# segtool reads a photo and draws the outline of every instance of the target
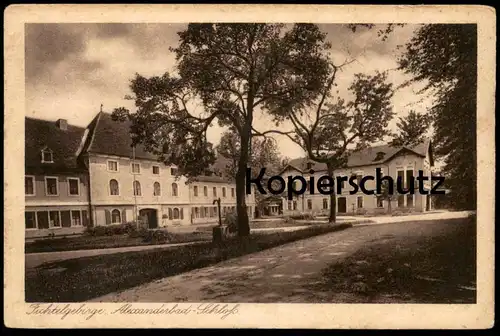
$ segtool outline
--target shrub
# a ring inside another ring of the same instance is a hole
[[[301,213],[297,215],[293,215],[289,217],[292,219],[297,220],[313,220],[315,219],[313,215],[309,213]]]
[[[368,211],[366,210],[368,209],[362,208],[358,209],[356,211],[357,216],[358,215],[366,215]]]
[[[231,213],[227,213],[224,219],[223,224],[227,226],[227,229],[229,233],[233,233],[237,232],[237,225],[238,225],[237,221],[237,217],[236,213],[232,212]]]
[[[159,243],[166,243],[170,242],[171,238],[171,236],[169,232],[161,230],[153,230],[141,229],[139,235],[140,233],[140,237],[142,237],[144,242]]]

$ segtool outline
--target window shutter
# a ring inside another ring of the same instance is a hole
[[[123,223],[127,223],[126,214],[126,209],[123,209],[122,212],[122,221]]]
[[[89,222],[88,214],[86,210],[82,210],[82,225],[85,227],[87,227]]]
[[[183,208],[180,208],[180,219],[182,220],[184,218],[183,213]]]
[[[109,210],[105,210],[105,216],[106,224],[111,224],[111,214]]]
[[[172,209],[170,208],[168,208],[168,218],[171,220],[173,216],[172,215]]]

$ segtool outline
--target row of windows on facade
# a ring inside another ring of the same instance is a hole
[[[119,184],[117,180],[113,179],[109,183],[110,195],[119,195]],[[133,188],[134,196],[142,196],[141,185],[139,181],[133,181]],[[161,196],[161,186],[159,182],[154,182],[153,187],[153,196]],[[172,192],[172,196],[177,196],[179,195],[178,191],[178,187],[177,183],[172,183],[171,186]],[[193,190],[194,197],[198,197],[198,187],[194,185]],[[222,186],[222,196],[223,198],[227,197],[226,188]],[[212,193],[215,198],[218,194],[217,192],[217,188],[213,187]],[[204,186],[204,196],[208,196],[208,187]],[[234,188],[231,188],[231,197],[235,198],[235,193]]]
[[[409,181],[413,180],[415,177],[413,173],[413,170],[406,170],[406,180],[405,177],[405,170],[398,170],[397,173],[397,177],[402,179],[403,181],[404,179],[404,186],[408,186],[409,185]],[[360,174],[352,174],[352,176],[356,176],[357,184],[359,186],[364,175]],[[347,187],[348,181],[342,180],[341,185],[343,189]],[[298,190],[300,186],[298,183],[301,183],[298,181],[294,181],[294,189]],[[308,179],[306,187],[306,191],[310,191],[310,182]],[[383,171],[382,169],[382,173],[383,175]]]
[[[412,194],[408,194],[406,195],[400,195],[397,197],[398,207],[405,207],[405,196],[406,198],[406,207],[412,207],[414,198]],[[364,200],[363,196],[358,196],[356,200],[356,207],[361,210],[364,206]],[[297,210],[297,201],[288,201],[288,210]],[[329,208],[330,200],[324,197],[322,207],[324,210]],[[382,208],[384,207],[384,200],[380,198],[377,198],[377,207]],[[307,209],[312,211],[313,207],[312,201],[310,198],[307,202]],[[343,198],[342,196],[338,199]]]
[[[120,165],[118,161],[114,160],[108,160],[107,163],[107,167],[108,171],[114,172],[118,172],[120,167]],[[140,163],[131,163],[130,168],[131,166],[131,172],[134,174],[140,174],[141,172],[141,167]],[[160,166],[158,165],[153,165],[152,168],[152,174],[155,175],[159,175],[160,173]],[[170,170],[170,175],[175,176],[179,173],[178,172],[177,168],[171,167]]]
[[[73,227],[88,226],[88,214],[86,210],[53,210],[49,211],[25,211],[25,229],[43,229]]]
[[[45,194],[49,196],[59,196],[59,181],[57,177],[45,177]],[[73,196],[80,196],[80,182],[79,178],[73,178],[69,177],[71,178],[67,178],[67,185],[68,195]],[[32,196],[36,195],[35,180],[35,176],[25,176],[25,195]]]

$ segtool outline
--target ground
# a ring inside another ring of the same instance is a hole
[[[475,222],[463,218],[457,219],[407,222],[403,223],[360,226],[345,230],[298,241],[256,253],[222,262],[212,266],[165,278],[120,292],[106,295],[92,300],[98,302],[177,302],[181,301],[198,302],[268,302],[380,303],[474,303],[476,299],[475,281],[476,277],[475,262]]]

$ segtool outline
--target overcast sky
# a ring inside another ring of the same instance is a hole
[[[185,24],[158,24],[26,24],[26,116],[50,120],[65,118],[72,124],[85,127],[99,111],[101,103],[105,112],[111,112],[115,107],[124,106],[133,109],[133,102],[124,100],[124,96],[131,93],[129,89],[130,79],[137,73],[147,76],[160,75],[173,69],[174,57],[168,47],[177,45],[178,39],[177,32],[186,28]],[[377,36],[377,29],[359,31],[354,34],[344,26],[337,24],[325,25],[319,27],[328,34],[328,38],[332,43],[332,53],[334,61],[339,64],[349,59],[357,59],[342,71],[337,81],[340,88],[347,86],[356,72],[371,73],[376,70],[382,71],[396,68],[397,46],[406,43],[411,37],[416,27],[408,25],[395,31],[387,41],[381,41]],[[403,116],[411,109],[424,112],[428,107],[430,101],[414,94],[418,88],[410,87],[397,92],[393,99],[394,109],[398,116]],[[303,151],[285,137],[277,137],[282,154],[291,158],[303,156]],[[398,71],[391,71],[390,80],[396,85],[400,84],[408,78]],[[220,129],[216,126],[209,130],[209,140],[217,144],[221,133]],[[265,131],[269,120],[263,116],[259,116],[255,123],[258,130]],[[288,125],[283,125],[282,130],[289,130]],[[397,118],[390,125],[395,126]]]

